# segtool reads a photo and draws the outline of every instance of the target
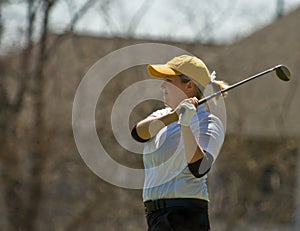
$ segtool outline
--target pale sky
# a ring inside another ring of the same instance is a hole
[[[112,36],[133,33],[135,37],[188,41],[213,41],[217,43],[225,43],[232,42],[235,38],[243,37],[260,28],[269,24],[274,20],[276,13],[276,4],[278,0],[224,0],[220,1],[190,0],[186,1],[168,0],[147,0],[146,2],[141,0],[111,0],[106,8],[104,12],[101,8],[101,1],[98,1],[81,19],[75,27],[76,31],[82,33],[103,36]],[[13,4],[11,7],[2,7],[2,17],[5,21],[5,30],[0,45],[0,52],[3,53],[11,46],[20,46],[24,41],[23,37],[25,25],[26,7],[21,4]],[[88,0],[59,0],[52,12],[51,19],[51,29],[58,32],[64,31],[73,14]],[[300,6],[300,0],[284,0],[284,15]],[[140,19],[138,20],[132,20],[136,18]],[[133,21],[138,23],[132,24]],[[214,7],[210,6],[214,3]]]

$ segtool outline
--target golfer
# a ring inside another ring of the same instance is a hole
[[[215,73],[211,74],[202,60],[194,56],[184,55],[174,58],[165,64],[147,65],[150,76],[164,80],[161,86],[165,107],[153,113],[143,120],[137,123],[132,130],[132,137],[139,142],[144,142],[144,152],[143,158],[145,170],[145,180],[143,194],[146,216],[149,231],[165,231],[174,230],[178,231],[209,230],[210,226],[208,214],[208,204],[209,200],[206,179],[212,164],[217,157],[224,140],[224,128],[221,120],[209,112],[205,104],[198,106],[198,100],[203,97],[203,89],[209,85],[223,89],[227,86],[224,82],[215,80]]]

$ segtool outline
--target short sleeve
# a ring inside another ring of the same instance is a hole
[[[225,133],[223,125],[219,118],[211,114],[207,113],[204,113],[207,115],[203,116],[198,116],[198,121],[196,117],[196,119],[192,121],[192,126],[191,126],[193,134],[194,134],[198,144],[205,151],[210,154],[213,158],[215,161],[220,151],[223,144],[224,140]]]

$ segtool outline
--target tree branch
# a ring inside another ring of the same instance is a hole
[[[139,9],[136,14],[135,14],[130,22],[128,27],[127,34],[133,36],[134,32],[138,27],[138,26],[141,22],[143,17],[144,17],[146,13],[150,8],[150,7],[153,3],[153,1],[145,0],[144,1]]]
[[[63,39],[66,34],[71,33],[72,33],[76,24],[83,15],[98,1],[96,0],[88,0],[74,15],[70,22],[66,27],[66,28],[62,34],[56,36],[56,37],[52,43],[47,50],[45,56],[48,57],[49,57],[51,53],[53,53],[58,46],[60,42],[62,42]]]

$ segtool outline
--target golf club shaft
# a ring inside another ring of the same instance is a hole
[[[275,70],[276,70],[277,66],[272,68],[271,68],[255,75],[243,80],[232,85],[231,85],[225,89],[221,90],[206,97],[198,101],[198,105],[202,104],[206,102],[211,99],[221,95],[230,90],[234,88],[250,81],[266,74]]]

